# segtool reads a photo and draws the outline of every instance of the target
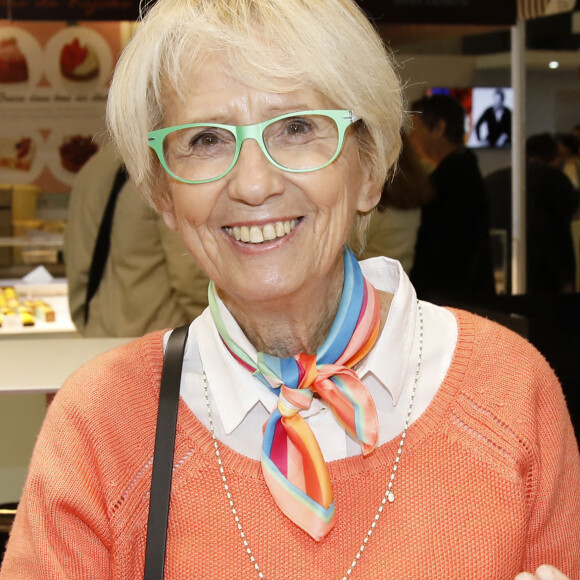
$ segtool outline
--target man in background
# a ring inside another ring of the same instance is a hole
[[[495,287],[490,249],[488,207],[484,184],[475,155],[465,147],[465,113],[458,101],[448,95],[432,95],[412,103],[413,125],[412,139],[417,148],[434,167],[430,177],[434,192],[431,202],[422,208],[422,218],[417,240],[415,261],[411,274],[411,279],[420,297],[444,298],[472,294],[495,294]]]
[[[88,161],[78,173],[71,193],[65,237],[65,261],[71,316],[80,334],[90,337],[110,336],[115,337],[135,337],[154,330],[179,326],[188,322],[201,313],[207,304],[207,279],[183,245],[179,235],[167,228],[160,216],[140,197],[131,179],[124,182],[115,204],[110,233],[110,247],[96,293],[87,305],[87,287],[98,233],[120,164],[112,147],[105,146]]]
[[[558,154],[557,141],[548,132],[529,136],[526,142],[526,293],[569,293],[574,291],[575,271],[575,258],[571,230],[571,223],[574,213],[578,206],[578,194],[571,182],[561,169]],[[492,227],[506,230],[508,242],[508,294],[510,290],[511,240],[512,215],[511,210],[511,168],[507,167],[496,171],[487,176],[485,181],[490,202]]]

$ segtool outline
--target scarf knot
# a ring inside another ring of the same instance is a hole
[[[335,524],[335,511],[332,485],[326,463],[314,434],[299,411],[309,409],[315,392],[328,405],[337,420],[351,437],[360,442],[363,454],[369,454],[378,442],[378,418],[372,398],[352,367],[368,354],[378,337],[380,322],[380,303],[377,291],[363,276],[359,265],[351,251],[347,249],[344,255],[344,283],[338,310],[327,337],[314,355],[301,354],[288,358],[278,358],[261,352],[251,353],[245,351],[232,339],[219,310],[214,284],[210,283],[208,295],[211,313],[222,340],[236,360],[278,396],[277,405],[264,426],[261,461],[264,478],[275,502],[285,515],[317,541],[323,540]]]
[[[278,410],[283,417],[289,418],[295,415],[301,410],[305,410],[309,408],[314,394],[312,390],[307,388],[301,388],[297,389],[282,385],[280,388],[280,393],[277,405]]]

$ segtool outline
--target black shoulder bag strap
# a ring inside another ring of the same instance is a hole
[[[171,334],[166,348],[161,380],[152,474],[146,548],[144,580],[163,580],[164,571],[167,531],[173,464],[176,426],[183,359],[189,326],[185,325],[175,329]]]
[[[96,240],[89,272],[88,282],[84,308],[84,322],[87,323],[89,315],[89,310],[90,302],[96,293],[100,284],[108,257],[110,248],[110,239],[114,212],[119,193],[122,188],[128,179],[128,174],[123,163],[117,171],[101,223]]]

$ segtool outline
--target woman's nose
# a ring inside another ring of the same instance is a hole
[[[259,205],[265,202],[269,197],[281,194],[284,189],[284,182],[282,171],[272,164],[267,158],[256,141],[252,139],[246,139],[243,144],[236,164],[229,174],[229,193],[232,198],[251,205]]]

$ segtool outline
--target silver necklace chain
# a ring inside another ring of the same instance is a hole
[[[375,529],[387,503],[393,503],[395,499],[393,488],[394,482],[410,422],[421,367],[423,347],[423,317],[421,305],[417,300],[417,305],[419,317],[419,338],[418,361],[412,389],[410,402],[401,438],[388,484],[372,522],[357,553],[342,580],[347,580],[353,572],[363,553]],[[215,434],[209,399],[207,375],[203,370],[204,391],[209,422],[210,430],[224,490],[236,525],[247,554],[260,579],[266,579],[250,547],[244,531],[236,508],[234,503],[221,458],[218,439]]]

